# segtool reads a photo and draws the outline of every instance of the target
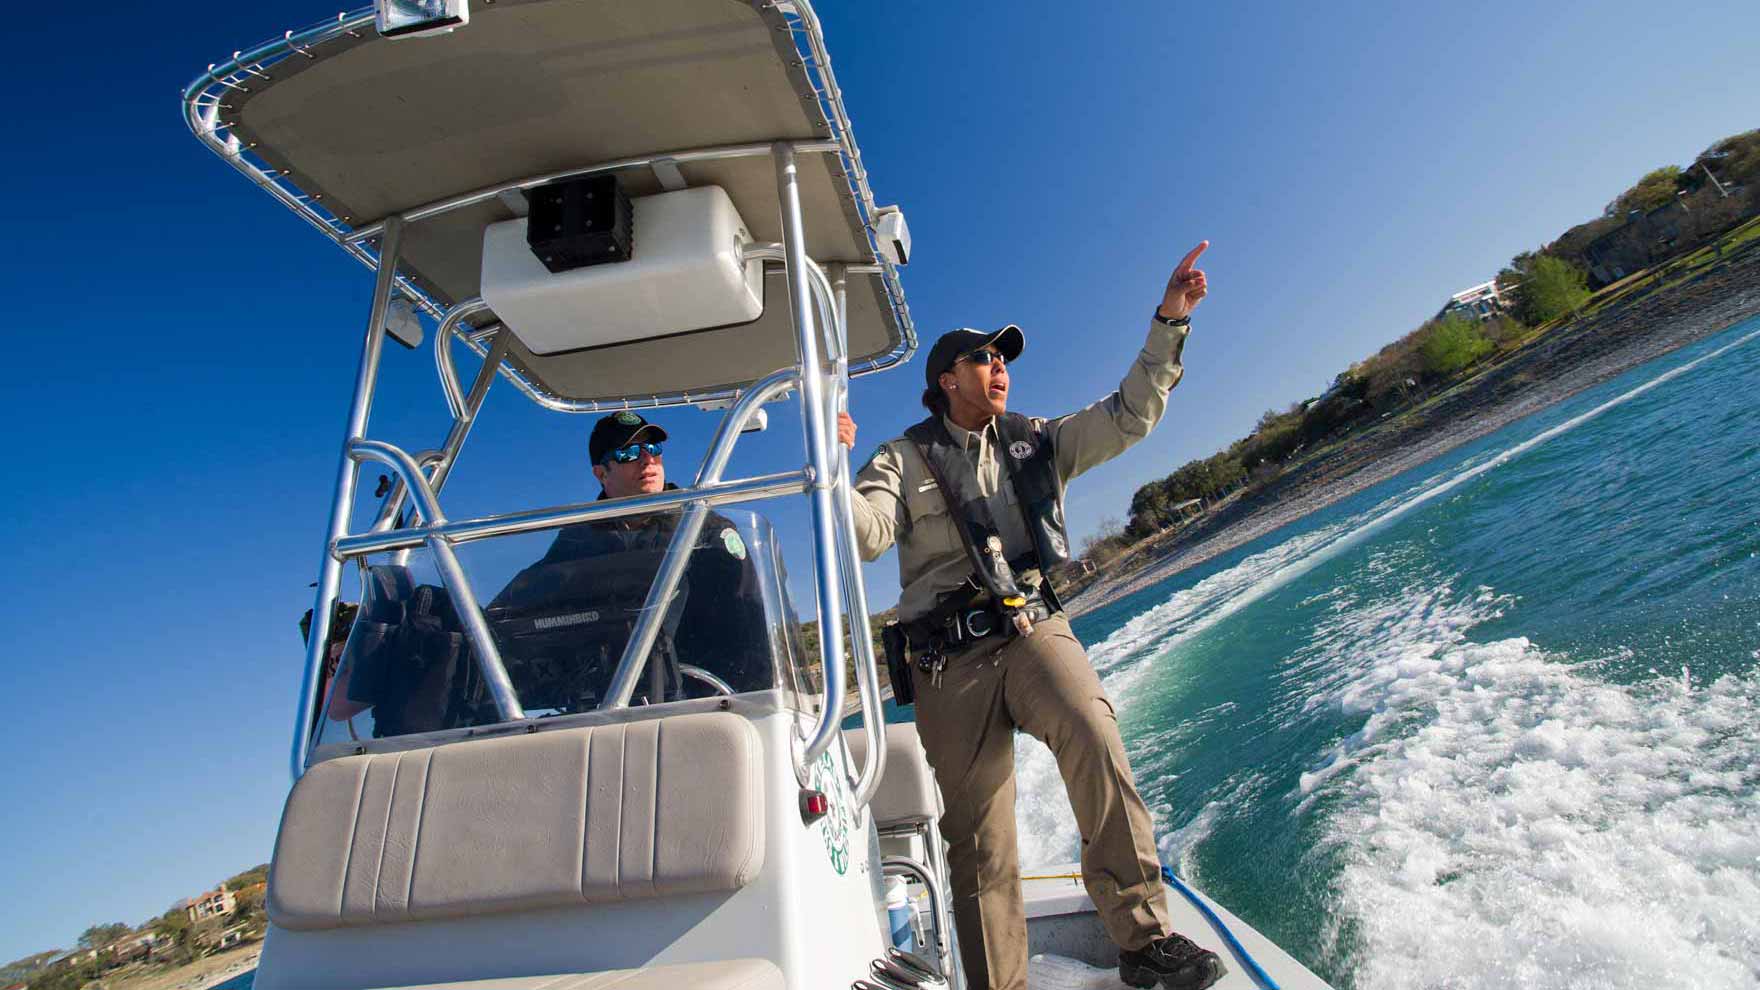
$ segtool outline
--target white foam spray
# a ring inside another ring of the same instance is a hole
[[[1601,683],[1566,658],[1548,657],[1521,638],[1477,646],[1464,633],[1506,603],[1489,588],[1461,595],[1441,580],[1377,605],[1335,600],[1337,620],[1284,675],[1313,678],[1314,693],[1281,716],[1294,719],[1322,704],[1370,714],[1366,724],[1302,779],[1295,812],[1328,814],[1330,840],[1344,863],[1336,884],[1336,917],[1357,931],[1349,965],[1361,987],[1760,986],[1760,814],[1760,746],[1752,730],[1760,680],[1728,676],[1700,686],[1685,676],[1632,687]],[[1192,637],[1292,581],[1425,503],[1760,335],[1757,330],[1694,359],[1480,462],[1460,466],[1347,521],[1301,534],[1205,579],[1126,623],[1090,653],[1115,704],[1128,711],[1131,685],[1160,666],[1158,677],[1180,676],[1164,662]],[[1049,751],[1022,735],[1018,762],[1022,863],[1045,865],[1073,860],[1080,841]],[[1190,822],[1166,822],[1166,808],[1155,808],[1167,856],[1181,864],[1225,811],[1214,801]],[[1369,566],[1393,566],[1377,553]],[[1251,779],[1228,789],[1247,794]]]
[[[1335,923],[1355,932],[1338,961],[1365,990],[1413,987],[1753,987],[1760,968],[1760,738],[1754,733],[1760,677],[1728,675],[1697,688],[1666,674],[1636,686],[1595,680],[1594,665],[1546,654],[1521,637],[1474,645],[1465,631],[1498,613],[1507,600],[1482,589],[1463,597],[1438,584],[1343,609],[1318,635],[1311,665],[1337,671],[1319,691],[1319,704],[1369,718],[1299,783],[1298,814],[1318,808],[1340,871],[1334,879]]]

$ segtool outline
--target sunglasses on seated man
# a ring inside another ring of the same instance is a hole
[[[637,461],[644,452],[657,459],[662,456],[663,447],[661,443],[653,442],[637,442],[609,451],[604,459],[604,463],[615,462],[621,464],[629,464]]]

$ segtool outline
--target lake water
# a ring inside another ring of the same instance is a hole
[[[1075,624],[1116,703],[1143,795],[1159,819],[1166,862],[1340,987],[1753,987],[1760,983],[1760,445],[1760,320],[1752,320],[1602,385],[1220,558],[1081,617]],[[1023,863],[1075,860],[1079,839],[1048,750],[1018,736]]]
[[[1760,321],[1751,321],[1607,383],[1226,555],[1076,620],[1118,709],[1142,792],[1158,818],[1165,861],[1343,990],[1412,987],[1752,988],[1760,979],[1760,480]],[[1079,839],[1049,752],[1028,736],[1018,736],[1023,863],[1041,865],[1075,860]],[[249,990],[249,972],[221,986]]]

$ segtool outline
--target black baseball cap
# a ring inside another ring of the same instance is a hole
[[[1024,350],[1024,334],[1017,325],[1009,324],[994,332],[989,332],[966,328],[952,330],[940,336],[931,349],[925,363],[926,384],[932,388],[937,386],[939,374],[949,370],[960,357],[993,343],[1008,362],[1013,363]]]
[[[623,410],[600,419],[595,425],[589,438],[589,456],[592,464],[600,464],[609,453],[639,440],[654,442],[667,440],[667,433],[661,428],[648,422],[640,415],[628,410]]]

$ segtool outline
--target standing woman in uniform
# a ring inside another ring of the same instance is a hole
[[[1193,309],[1208,292],[1205,274],[1192,266],[1208,244],[1203,241],[1179,263],[1154,314],[1144,343],[1116,392],[1073,414],[1047,420],[1008,412],[1009,367],[1024,351],[1024,334],[1012,324],[992,333],[961,329],[939,337],[926,359],[925,420],[881,446],[857,477],[854,505],[859,547],[867,561],[898,545],[901,589],[898,631],[908,645],[909,675],[893,684],[914,691],[920,737],[947,805],[940,825],[949,848],[957,932],[969,986],[997,990],[1025,990],[1028,950],[1016,836],[1013,732],[1024,729],[1047,744],[1057,759],[1081,833],[1083,878],[1107,931],[1120,948],[1121,977],[1132,986],[1185,990],[1210,986],[1226,972],[1219,958],[1172,931],[1150,816],[1136,789],[1111,704],[1041,571],[1069,558],[1062,506],[1064,484],[1144,438],[1163,415],[1168,394],[1182,376],[1181,353]],[[853,448],[856,424],[842,414],[838,438]]]

